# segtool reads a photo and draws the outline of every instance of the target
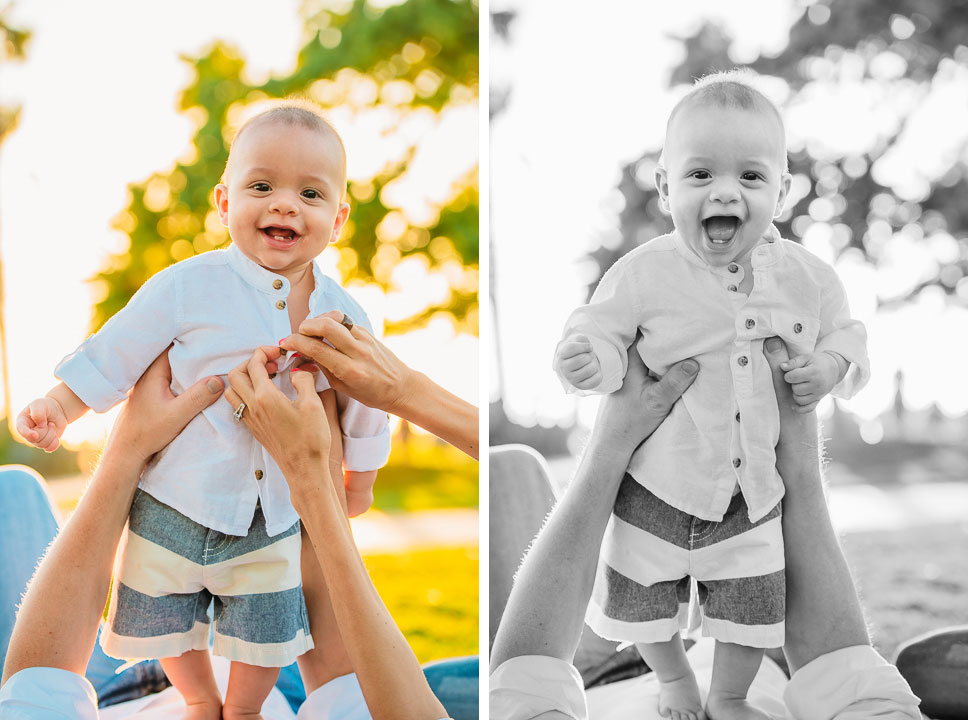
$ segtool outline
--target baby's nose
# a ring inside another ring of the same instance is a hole
[[[725,180],[721,180],[713,184],[710,190],[710,200],[718,202],[726,203],[738,201],[741,197],[739,188],[736,183]]]

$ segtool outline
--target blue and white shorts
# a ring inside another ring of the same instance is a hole
[[[231,536],[202,526],[139,489],[136,493],[117,559],[109,615],[99,640],[106,654],[117,658],[136,659],[176,657],[187,651],[208,649],[210,633],[209,607],[214,600],[214,653],[242,663],[266,667],[284,667],[313,647],[300,573],[301,534],[298,522],[282,533],[268,538],[261,508],[257,507],[247,536]]]
[[[605,535],[596,579],[585,622],[600,636],[611,640],[642,643],[665,642],[687,625],[691,578],[695,580],[702,613],[702,634],[725,642],[760,648],[779,647],[784,643],[785,593],[784,551],[779,504],[755,524],[750,522],[746,502],[741,494],[735,494],[721,522],[706,521],[681,511],[656,497],[628,474],[624,477]]]

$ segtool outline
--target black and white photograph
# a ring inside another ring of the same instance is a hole
[[[490,107],[489,608],[491,717],[710,720],[741,718],[954,718],[966,715],[968,487],[968,390],[963,371],[968,355],[968,50],[963,41],[968,15],[959,3],[775,2],[598,3],[593,8],[547,2],[490,3]]]

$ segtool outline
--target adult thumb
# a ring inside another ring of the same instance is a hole
[[[176,400],[180,406],[180,410],[190,414],[189,419],[204,409],[212,405],[221,395],[224,389],[224,382],[216,375],[199,380],[183,392]]]

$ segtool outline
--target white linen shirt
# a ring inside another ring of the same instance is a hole
[[[55,374],[92,409],[102,413],[126,398],[126,394],[153,360],[174,342],[169,354],[173,393],[179,394],[201,378],[216,374],[223,378],[261,345],[274,345],[292,333],[285,301],[291,291],[288,279],[264,269],[232,245],[228,249],[207,252],[166,268],[149,279],[122,310],[57,366]],[[276,463],[245,427],[233,418],[234,409],[221,399],[195,417],[177,437],[153,459],[140,480],[141,489],[209,529],[244,537],[251,524],[257,502],[261,503],[269,536],[280,534],[299,519],[290,501],[288,486]],[[389,455],[390,438],[386,414],[339,395],[345,468],[356,471],[374,470],[384,465]],[[338,308],[369,330],[369,324],[361,307],[313,262],[315,287],[309,299],[310,317]],[[280,371],[273,382],[290,398],[296,397],[287,372]],[[322,373],[318,373],[317,390],[330,387]],[[288,357],[281,371],[292,362]]]
[[[660,377],[675,363],[693,357],[700,365],[699,375],[657,430],[633,454],[627,472],[660,499],[687,513],[708,521],[721,521],[738,482],[754,523],[768,513],[783,497],[783,484],[775,468],[775,448],[779,433],[779,419],[769,366],[762,352],[764,339],[779,335],[793,355],[825,350],[837,352],[851,364],[845,377],[833,390],[835,396],[850,397],[865,384],[869,375],[865,327],[851,318],[843,287],[832,268],[798,244],[781,239],[772,225],[768,237],[752,251],[753,287],[748,297],[737,290],[745,271],[738,263],[715,268],[691,250],[676,232],[655,239],[624,255],[604,276],[589,303],[571,313],[562,337],[586,334],[601,365],[603,378],[597,387],[583,391],[570,387],[557,365],[555,369],[567,389],[578,394],[614,392],[621,387],[627,368],[627,349],[640,331],[643,336],[635,347],[648,368]]]

